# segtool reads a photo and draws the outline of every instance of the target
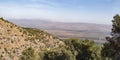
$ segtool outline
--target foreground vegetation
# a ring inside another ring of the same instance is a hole
[[[103,44],[104,45],[99,45],[93,41],[90,41],[86,39],[85,40],[73,39],[69,39],[65,40],[64,39],[65,45],[63,48],[62,46],[56,49],[52,50],[45,50],[38,52],[40,53],[35,53],[33,48],[31,47],[27,49],[24,50],[22,55],[21,56],[20,60],[120,60],[120,17],[119,15],[115,15],[117,16],[114,16],[114,20],[111,22],[113,22],[113,26],[111,34],[112,37],[106,37],[106,40],[108,40],[108,42]]]
[[[112,18],[114,18],[112,21],[113,25],[111,26],[113,26],[111,34],[111,37],[106,37],[106,39],[108,42],[104,44],[104,46],[101,52],[103,57],[106,57],[113,60],[120,60],[120,16],[118,14]]]
[[[30,60],[36,60],[34,59],[39,60],[101,60],[101,52],[100,54],[101,48],[103,46],[98,46],[95,42],[87,40],[83,40],[73,39],[69,39],[65,41],[66,46],[64,47],[63,47],[56,49],[52,50],[48,50],[40,51],[38,54],[34,52],[34,49],[32,48],[31,47],[23,51],[23,54],[20,59],[23,60],[29,59]],[[38,55],[38,57],[34,57],[37,55]],[[32,54],[34,55],[31,55]]]

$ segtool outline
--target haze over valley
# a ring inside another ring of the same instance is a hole
[[[22,19],[15,19],[17,20],[13,19],[9,20],[16,24],[20,26],[27,27],[35,28],[44,30],[62,39],[75,38],[84,39],[88,39],[93,40],[99,43],[104,43],[106,41],[105,38],[105,37],[110,35],[110,31],[111,27],[110,25],[101,24],[87,23],[74,23],[60,22],[56,22],[44,20],[36,20],[32,19],[34,20]]]

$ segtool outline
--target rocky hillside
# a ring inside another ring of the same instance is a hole
[[[36,51],[37,52],[43,50],[41,49],[45,49],[49,50],[57,48],[64,45],[64,43],[57,38],[48,33],[37,29],[31,28],[23,28],[12,23],[8,21],[3,19],[4,18],[0,18],[0,60],[18,60],[21,55],[22,51],[26,48],[31,47],[35,49]]]

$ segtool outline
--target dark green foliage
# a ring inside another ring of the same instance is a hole
[[[101,47],[96,45],[95,42],[87,40],[88,39],[84,40],[72,39],[68,39],[70,40],[66,40],[65,42],[67,46],[67,49],[71,50],[72,53],[74,53],[72,54],[76,56],[76,60],[101,60],[101,55],[100,57],[101,53],[100,52],[101,48],[100,50]]]
[[[5,52],[7,52],[9,51],[5,48],[4,47]]]
[[[59,54],[53,51],[49,51],[51,52],[45,52],[44,55],[44,59],[42,60],[55,60],[60,56],[56,56]]]
[[[104,44],[104,47],[101,52],[102,52],[102,56],[105,57],[111,58],[113,60],[120,60],[120,16],[117,14],[118,15],[114,16],[114,20],[112,20],[113,25],[111,26],[113,26],[111,34],[111,37],[106,37],[106,39],[108,42]]]
[[[39,54],[39,58],[40,56],[39,60],[75,60],[73,57],[72,53],[71,52],[71,51],[66,50],[62,49],[64,50],[58,50],[48,51],[40,52]]]
[[[86,60],[93,59],[92,54],[91,56],[92,52],[88,49],[90,49],[90,46],[82,44],[81,43],[81,48],[79,45],[78,49],[79,47],[78,52],[78,53],[76,57],[76,60]],[[79,51],[79,49],[80,49],[80,50]]]
[[[26,49],[22,52],[22,54],[20,58],[20,60],[36,60],[36,57],[34,49],[33,50],[31,46],[30,48]]]

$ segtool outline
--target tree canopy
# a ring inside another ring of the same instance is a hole
[[[113,60],[120,60],[120,16],[118,14],[114,16],[112,21],[113,25],[112,24],[113,27],[112,28],[111,37],[106,37],[106,39],[108,42],[104,44],[104,47],[101,52],[102,52],[102,56],[105,57],[111,58]]]

